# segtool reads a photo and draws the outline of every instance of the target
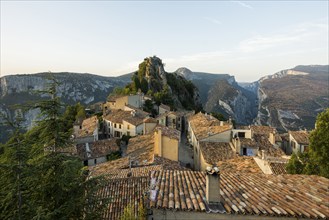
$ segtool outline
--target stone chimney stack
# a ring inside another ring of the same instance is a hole
[[[206,197],[207,201],[209,204],[220,203],[220,172],[218,167],[216,166],[212,166],[214,167],[207,167],[206,170]]]

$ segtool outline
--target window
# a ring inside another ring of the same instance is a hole
[[[127,128],[128,129],[130,129],[130,125],[128,123]]]
[[[94,159],[94,164],[97,164],[97,159]]]
[[[119,124],[119,129],[121,129],[121,124]]]
[[[177,123],[176,122],[175,118],[174,120],[173,118],[173,124]]]
[[[116,128],[116,122],[114,125],[114,128]]]
[[[238,132],[238,137],[243,138],[245,138],[245,133],[243,132]]]

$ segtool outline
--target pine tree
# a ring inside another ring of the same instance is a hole
[[[53,79],[48,89],[41,92],[50,94],[50,99],[41,101],[29,106],[35,108],[39,108],[41,112],[39,120],[34,128],[33,128],[25,134],[15,133],[8,143],[4,147],[4,153],[0,155],[1,167],[1,192],[0,197],[1,219],[30,219],[34,218],[39,219],[98,219],[102,214],[107,203],[107,199],[102,199],[98,198],[100,187],[104,187],[105,181],[101,178],[88,179],[82,163],[79,159],[64,152],[70,152],[69,150],[72,146],[69,139],[70,133],[65,130],[61,109],[62,105],[56,94],[57,81]]]

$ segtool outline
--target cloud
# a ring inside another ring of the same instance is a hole
[[[222,24],[222,22],[214,18],[208,17],[204,17],[204,19],[209,21],[215,24],[219,24],[218,25]]]
[[[231,1],[236,3],[243,7],[250,9],[254,9],[252,6],[245,3],[241,1]]]
[[[328,30],[328,25],[324,23],[318,23],[306,22],[308,23],[303,23],[296,25],[293,27],[289,27],[276,33],[269,33],[265,35],[259,35],[243,40],[239,43],[238,50],[248,53],[260,51],[276,47],[281,47],[290,45],[303,43],[307,42],[312,43],[321,36],[325,36]]]
[[[278,35],[276,36],[256,36],[249,39],[244,40],[240,42],[239,49],[243,52],[253,52],[267,49],[286,44],[298,41],[302,40],[301,39],[299,35],[293,36]]]

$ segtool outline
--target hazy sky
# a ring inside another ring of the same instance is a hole
[[[166,65],[164,70],[171,72],[180,67],[186,67],[194,71],[218,73],[228,73],[235,76],[238,81],[254,81],[265,75],[298,65],[321,64],[328,64],[328,1],[181,1],[70,1],[1,1],[1,75],[43,72],[47,71],[58,72],[62,71],[98,74],[108,76],[114,76],[134,71],[145,57],[156,55],[161,58]]]

